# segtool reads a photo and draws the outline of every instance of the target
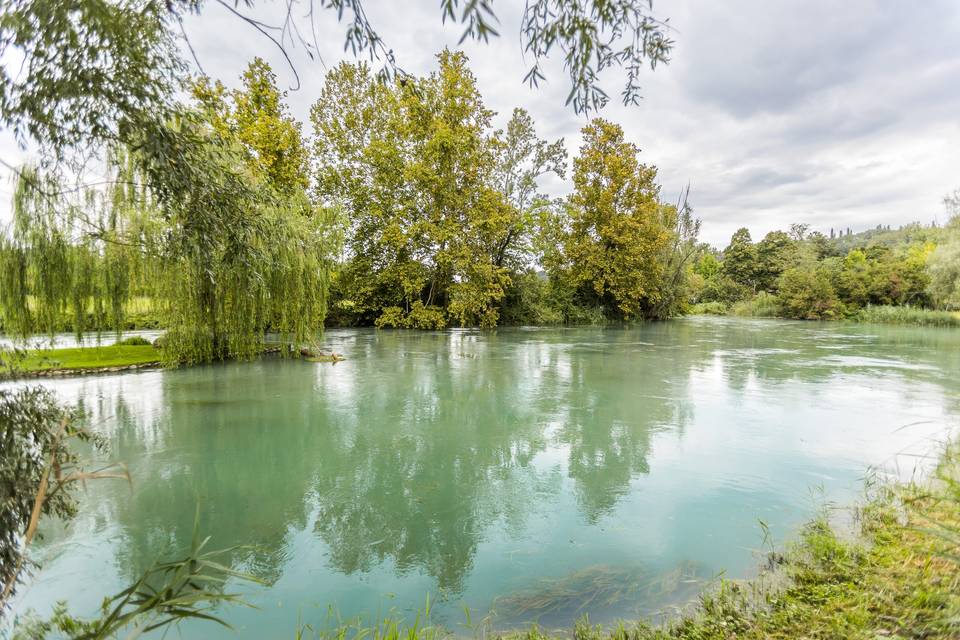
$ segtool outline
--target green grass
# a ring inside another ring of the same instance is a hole
[[[95,347],[67,348],[43,350],[30,350],[17,367],[20,371],[31,372],[59,369],[67,370],[117,367],[155,362],[160,360],[160,352],[151,345],[127,345],[121,344]]]
[[[877,306],[866,306],[857,312],[854,319],[860,322],[928,326],[951,327],[960,327],[960,312],[942,311],[906,306]]]
[[[725,303],[717,301],[707,302],[697,303],[691,306],[687,315],[725,315],[729,312],[729,308]]]

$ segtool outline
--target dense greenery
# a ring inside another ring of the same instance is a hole
[[[327,236],[328,213],[311,205],[305,190],[306,151],[297,126],[284,111],[272,72],[257,59],[243,77],[243,88],[228,95],[221,85],[202,82],[195,85],[196,104],[170,126],[190,137],[190,177],[174,198],[149,185],[148,173],[156,168],[136,150],[116,150],[109,158],[114,181],[107,190],[86,189],[76,198],[49,196],[56,183],[28,170],[21,173],[14,203],[15,225],[0,247],[3,282],[0,303],[5,328],[16,335],[54,332],[68,314],[77,333],[90,329],[123,329],[127,306],[133,294],[151,299],[168,334],[163,354],[174,361],[205,361],[230,355],[249,356],[261,351],[264,331],[274,330],[293,343],[311,339],[325,314],[328,255],[334,244]]]
[[[83,477],[77,453],[68,446],[69,439],[88,441],[93,437],[79,422],[80,416],[77,411],[64,409],[48,389],[28,388],[0,395],[0,510],[0,612],[4,611],[17,586],[27,562],[25,550],[34,536],[41,515],[71,516],[77,508],[71,493],[72,484]]]
[[[267,330],[292,343],[309,341],[323,325],[332,273],[332,323],[432,329],[450,326],[496,326],[502,317],[511,323],[534,324],[668,317],[680,311],[697,225],[684,202],[679,208],[661,201],[655,168],[641,164],[619,125],[596,119],[584,129],[585,142],[574,162],[573,194],[561,202],[540,195],[537,180],[546,173],[565,175],[564,143],[540,140],[531,116],[517,108],[504,129],[495,131],[463,54],[445,51],[438,56],[438,70],[428,76],[383,84],[362,64],[343,64],[331,72],[311,115],[315,136],[309,146],[285,107],[268,64],[254,59],[236,91],[203,77],[191,87],[194,100],[169,126],[189,139],[190,177],[173,185],[178,196],[166,195],[164,179],[150,177],[161,170],[132,145],[116,149],[108,159],[114,182],[106,189],[86,188],[78,196],[60,195],[53,176],[22,170],[15,198],[15,226],[0,242],[0,312],[6,330],[19,336],[52,332],[69,323],[76,332],[125,328],[131,299],[148,299],[167,334],[165,359],[191,362],[257,354]]]
[[[739,229],[722,252],[703,246],[692,268],[694,310],[716,313],[728,311],[738,315],[775,316],[803,319],[853,318],[927,324],[950,324],[950,313],[941,313],[938,320],[919,320],[923,309],[951,312],[960,309],[960,217],[955,215],[945,227],[910,225],[894,230],[880,227],[867,232],[826,236],[817,232],[808,232],[807,225],[792,225],[790,232],[773,231],[754,244],[747,229]],[[916,312],[877,312],[878,307],[912,308]]]
[[[683,285],[667,266],[677,247],[677,209],[660,201],[655,169],[638,163],[638,148],[624,141],[621,127],[598,119],[584,129],[586,142],[574,164],[574,193],[565,201],[552,202],[537,191],[537,178],[547,173],[564,175],[566,154],[561,141],[549,143],[537,137],[532,119],[523,109],[515,110],[505,130],[491,129],[492,113],[485,108],[463,54],[445,51],[438,56],[438,72],[388,86],[376,81],[366,65],[342,64],[328,75],[326,85],[310,116],[315,129],[316,193],[320,202],[344,210],[346,251],[334,284],[333,314],[335,323],[422,328],[497,324],[502,316],[512,323],[538,324],[576,320],[579,308],[600,308],[601,318],[664,317],[676,309],[660,303],[668,296],[666,289]]]

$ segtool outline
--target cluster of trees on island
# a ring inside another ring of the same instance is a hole
[[[130,144],[111,150],[109,188],[85,187],[76,195],[55,177],[30,169],[22,170],[14,199],[15,225],[0,247],[1,306],[5,330],[21,335],[56,330],[67,316],[75,330],[122,328],[131,298],[151,299],[167,333],[168,353],[183,362],[255,353],[266,330],[292,341],[308,340],[325,323],[433,329],[455,326],[493,327],[499,323],[548,324],[668,317],[682,311],[698,225],[685,201],[669,204],[661,196],[655,167],[645,165],[619,125],[597,118],[583,129],[584,143],[573,163],[571,196],[553,200],[541,193],[537,181],[547,173],[566,176],[567,154],[562,141],[541,140],[529,113],[516,108],[505,128],[495,130],[464,54],[447,50],[438,55],[436,72],[389,83],[381,82],[366,64],[344,63],[331,71],[311,112],[312,136],[290,115],[269,65],[254,59],[234,91],[204,77],[192,84],[192,105],[173,126],[192,139],[187,163],[158,166],[144,161],[142,149]],[[178,196],[163,193],[165,180]]]

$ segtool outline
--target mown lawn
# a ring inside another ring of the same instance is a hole
[[[86,369],[115,367],[156,362],[160,360],[160,351],[151,345],[109,345],[94,347],[67,348],[44,350],[31,350],[17,366],[19,370],[27,372],[56,369]]]

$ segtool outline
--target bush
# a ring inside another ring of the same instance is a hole
[[[752,298],[747,300],[743,300],[734,304],[728,312],[732,315],[746,317],[779,317],[783,314],[778,297],[765,291],[761,291]]]
[[[440,330],[445,328],[447,324],[445,315],[441,308],[433,306],[428,307],[418,300],[413,303],[409,312],[405,314],[402,308],[394,306],[386,307],[374,323],[377,328],[405,328],[427,330]]]
[[[869,305],[859,311],[854,317],[855,321],[872,323],[901,324],[925,326],[960,327],[960,312],[940,311],[907,306]]]
[[[117,342],[116,344],[122,346],[150,346],[152,343],[147,339],[141,336],[130,336],[132,337],[125,338]]]
[[[779,279],[779,300],[782,314],[789,318],[814,320],[834,318],[841,314],[842,307],[826,270],[810,263],[785,270]]]
[[[718,301],[714,301],[710,302],[703,302],[692,305],[688,313],[690,315],[726,315],[728,312],[728,308],[726,304]]]

